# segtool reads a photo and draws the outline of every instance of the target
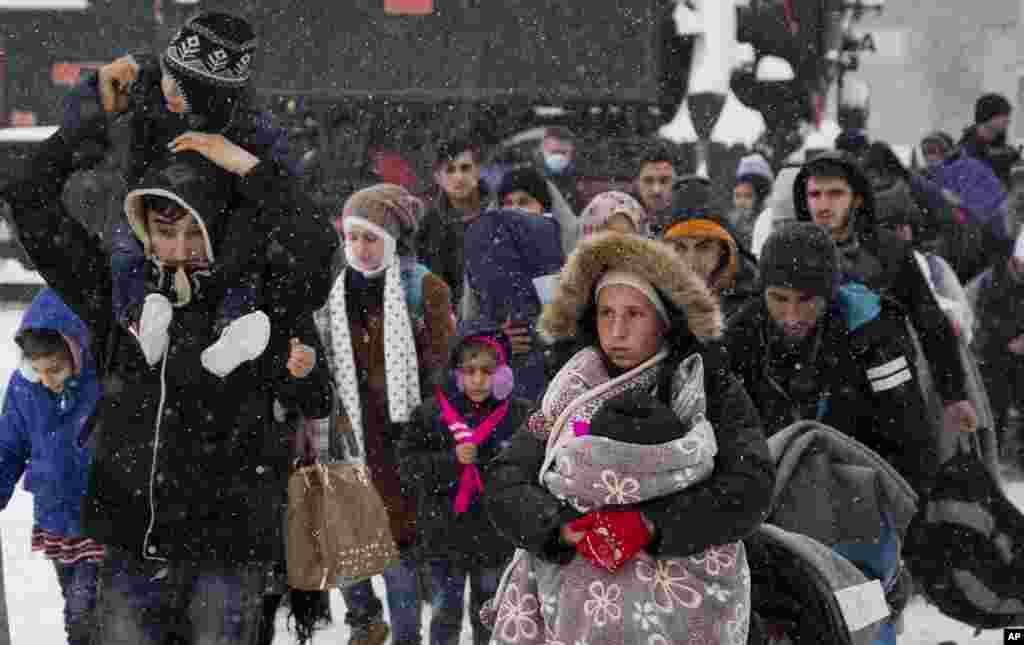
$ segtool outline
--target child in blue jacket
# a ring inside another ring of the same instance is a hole
[[[53,562],[65,601],[64,614],[66,634],[70,645],[89,643],[95,603],[99,563],[105,555],[104,546],[82,535],[80,521],[81,499],[86,491],[93,452],[91,444],[82,442],[89,434],[85,430],[100,398],[100,386],[85,324],[64,304],[53,290],[45,289],[35,299],[25,314],[15,338],[23,357],[22,363],[10,378],[0,418],[0,504],[6,508],[16,484],[30,463],[24,486],[34,497],[34,523],[32,537],[32,550],[42,552]]]

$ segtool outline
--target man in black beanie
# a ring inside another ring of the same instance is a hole
[[[740,376],[758,411],[769,437],[798,420],[816,420],[854,438],[888,461],[920,493],[929,489],[939,467],[939,439],[931,430],[916,370],[917,357],[899,306],[860,284],[842,281],[836,247],[826,230],[812,223],[794,222],[774,232],[765,243],[760,258],[761,297],[749,303],[732,319],[725,336],[733,372]],[[907,575],[899,565],[899,545],[879,517],[879,539],[874,549],[862,542],[847,556],[871,578],[880,579],[893,612],[883,625],[883,642],[895,642],[895,629],[906,600]],[[846,544],[832,545],[842,553]]]
[[[919,491],[925,489],[938,464],[937,442],[932,434],[915,368],[917,357],[898,305],[857,283],[841,283],[836,247],[826,232],[811,223],[791,223],[769,236],[759,260],[761,294],[735,314],[725,334],[733,369],[742,379],[761,416],[768,436],[799,420],[818,420],[866,444],[893,464]]]
[[[961,154],[976,158],[987,164],[1008,189],[1010,184],[1010,168],[1021,159],[1020,151],[1008,145],[1007,136],[1012,114],[1012,104],[1003,96],[996,93],[987,93],[978,98],[975,104],[974,124],[966,129],[959,145]]]

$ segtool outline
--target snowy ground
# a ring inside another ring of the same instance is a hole
[[[63,642],[62,602],[54,571],[48,561],[30,551],[32,512],[31,497],[19,488],[5,511],[0,514],[0,536],[2,540],[4,579],[13,645],[55,644]],[[900,645],[935,645],[946,640],[956,641],[960,645],[1003,645],[1002,630],[989,630],[974,638],[972,629],[942,616],[935,609],[918,600],[908,608],[904,632],[899,641]],[[21,314],[21,310],[0,307],[0,391],[4,388],[11,372],[16,366],[17,356],[12,338]],[[314,642],[341,644],[347,642],[348,628],[343,624],[344,606],[339,593],[333,593],[332,607],[336,620],[333,626],[319,633]],[[291,645],[296,641],[287,631],[283,614],[279,618],[276,645]],[[1009,485],[1011,496],[1019,505],[1024,505],[1024,481]],[[467,624],[464,628],[462,644],[471,643]],[[378,579],[375,584],[381,592],[381,584]],[[429,617],[425,612],[424,625]]]

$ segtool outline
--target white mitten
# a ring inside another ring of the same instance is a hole
[[[138,330],[135,334],[147,362],[150,366],[154,366],[163,356],[169,342],[169,336],[168,329],[173,317],[173,306],[167,297],[158,293],[152,293],[145,297],[139,323]]]
[[[228,375],[244,362],[256,359],[265,351],[269,341],[271,328],[269,319],[263,311],[255,311],[231,322],[223,331],[218,341],[202,352],[201,363],[206,370],[222,378]]]

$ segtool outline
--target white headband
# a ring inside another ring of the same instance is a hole
[[[595,300],[599,297],[600,291],[607,286],[616,285],[623,285],[631,287],[643,293],[651,302],[666,323],[671,323],[664,302],[650,282],[634,273],[620,270],[613,270],[605,273],[598,283],[595,289]]]

